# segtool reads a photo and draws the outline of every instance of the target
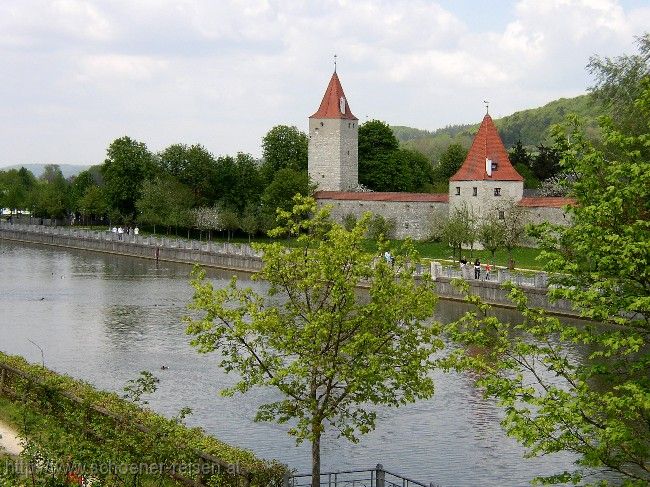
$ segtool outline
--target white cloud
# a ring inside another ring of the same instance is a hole
[[[85,82],[94,81],[101,83],[108,83],[118,80],[145,80],[150,79],[161,74],[169,64],[167,61],[144,56],[139,56],[110,54],[108,55],[99,55],[87,56],[82,59],[80,63],[80,72],[76,77],[77,81]]]
[[[627,11],[616,0],[519,0],[511,11],[493,4],[492,13],[502,20],[473,31],[459,6],[443,8],[434,0],[299,0],[288,2],[264,0],[115,0],[110,2],[73,0],[6,0],[0,4],[0,57],[2,61],[0,110],[12,115],[0,118],[0,122],[0,162],[31,161],[99,162],[111,138],[127,133],[141,138],[155,150],[179,141],[201,142],[218,154],[242,150],[259,154],[261,136],[276,123],[289,123],[305,128],[307,118],[317,107],[331,73],[333,53],[339,54],[339,71],[353,112],[363,120],[367,116],[429,129],[452,123],[480,120],[484,99],[490,99],[495,112],[504,114],[584,91],[590,82],[584,68],[591,54],[614,55],[632,51],[634,37],[650,24],[650,6]],[[59,144],[82,132],[87,135],[77,143]],[[40,118],[44,106],[48,114],[47,120]]]

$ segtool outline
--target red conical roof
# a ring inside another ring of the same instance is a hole
[[[317,112],[313,114],[310,118],[341,119],[358,120],[351,112],[341,84],[336,71],[335,71],[332,76],[325,93],[319,108]]]
[[[506,150],[491,117],[486,114],[473,141],[472,145],[462,166],[449,180],[454,181],[490,180],[503,181],[523,181],[522,177],[511,164]],[[486,159],[492,160],[492,168],[491,175],[487,174]]]

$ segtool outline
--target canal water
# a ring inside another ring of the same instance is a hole
[[[200,355],[190,346],[181,321],[192,294],[188,281],[190,266],[162,263],[132,258],[12,243],[0,240],[0,351],[23,356],[33,362],[41,362],[41,352],[32,342],[43,348],[45,365],[55,370],[90,382],[99,388],[118,391],[142,370],[152,371],[160,379],[159,390],[149,399],[151,407],[170,417],[186,406],[194,411],[188,422],[229,443],[254,451],[258,456],[278,460],[301,472],[310,471],[310,452],[307,444],[297,447],[284,426],[253,422],[256,407],[273,397],[272,391],[255,390],[246,395],[229,398],[220,397],[219,390],[236,380],[220,370],[215,355]],[[435,372],[436,393],[432,399],[396,409],[380,409],[377,429],[355,445],[331,435],[326,436],[322,445],[323,471],[370,468],[380,462],[388,469],[418,480],[445,486],[524,486],[536,475],[557,473],[572,468],[572,456],[561,454],[532,459],[524,459],[525,450],[502,432],[499,423],[502,413],[493,402],[484,400],[469,376]],[[447,321],[465,312],[464,304],[440,301],[437,319]],[[212,271],[208,275],[218,284],[226,285],[232,273]],[[241,275],[241,279],[254,288],[264,286]],[[513,318],[512,312],[503,309],[503,319]]]

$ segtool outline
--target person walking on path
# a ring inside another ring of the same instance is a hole
[[[478,280],[479,279],[480,279],[481,268],[481,264],[479,259],[477,258],[474,265],[474,278]]]
[[[491,267],[489,263],[486,263],[485,266],[485,280],[490,280],[490,275]]]

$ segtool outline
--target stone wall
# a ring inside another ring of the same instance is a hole
[[[45,244],[51,246],[92,251],[164,261],[187,263],[240,271],[255,272],[261,269],[262,259],[248,246],[237,246],[220,243],[202,243],[194,241],[181,241],[174,239],[147,237],[123,236],[123,240],[119,240],[117,235],[101,232],[82,232],[77,235],[65,231],[58,233],[56,229],[34,226],[34,231],[14,228],[18,226],[2,225],[0,229],[0,238],[14,241]]]
[[[495,211],[498,206],[506,204],[510,201],[519,201],[523,196],[523,182],[517,181],[504,181],[480,180],[478,181],[450,181],[449,190],[449,202],[450,210],[461,207],[465,205],[473,212],[474,216],[480,219],[486,217],[490,211]],[[495,195],[495,189],[499,189],[499,196]],[[476,188],[476,196],[474,196],[474,188]],[[458,190],[460,187],[460,194],[457,194]]]
[[[529,222],[533,224],[538,224],[546,222],[553,224],[567,226],[570,224],[570,215],[566,214],[563,208],[549,207],[528,207],[527,210]]]
[[[359,218],[367,211],[395,222],[395,231],[394,238],[403,239],[408,237],[418,240],[428,239],[432,232],[432,224],[435,219],[434,215],[446,215],[448,211],[448,203],[438,202],[373,201],[347,200],[323,199],[319,198],[317,202],[321,205],[327,204],[332,206],[332,215],[335,220],[341,222],[346,215],[351,214]]]
[[[338,191],[346,191],[355,189],[358,185],[358,124],[357,120],[337,119],[320,119],[314,118],[309,120],[308,167],[309,178],[317,185],[319,190]]]

